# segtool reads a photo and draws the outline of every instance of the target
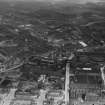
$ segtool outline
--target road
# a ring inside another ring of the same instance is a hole
[[[41,93],[39,99],[37,101],[37,105],[43,105],[43,101],[45,100],[46,91],[42,90],[40,90]]]
[[[70,80],[69,76],[70,78],[70,63],[68,62],[66,65],[66,73],[65,86],[65,99],[66,105],[69,105],[69,90]],[[72,59],[74,56],[74,54],[70,54],[72,55],[69,57],[69,60],[73,60]]]
[[[65,99],[66,105],[69,105],[69,66],[70,66],[68,62],[66,65],[66,74],[65,87]]]
[[[104,66],[100,68],[101,72],[101,76],[103,81],[104,87],[105,85],[105,73],[104,75],[105,66]]]
[[[84,27],[94,25],[96,23],[100,23],[105,22],[105,20],[100,21],[90,22],[84,25],[80,25],[82,26],[86,26]]]
[[[13,98],[14,100],[14,96],[16,89],[11,89],[8,95],[6,96],[8,97],[6,97],[2,100],[1,105],[10,105],[10,103],[12,100]]]
[[[6,68],[2,68],[5,70],[0,69],[0,73],[5,72],[11,72],[13,69],[13,72],[15,68],[16,69],[20,67],[25,63],[23,62],[21,62],[21,63],[17,65],[7,69]]]

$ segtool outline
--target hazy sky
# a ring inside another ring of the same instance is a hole
[[[37,0],[38,1],[49,1],[56,2],[65,1],[78,3],[83,3],[90,2],[94,2],[105,1],[105,0]],[[34,0],[32,0],[34,1],[36,1]],[[26,0],[24,0],[24,1],[25,1]]]
[[[100,0],[51,0],[54,1],[64,1],[77,2],[82,2],[80,3],[85,2],[93,2],[102,1]],[[41,0],[43,1],[45,0]],[[103,0],[103,1],[104,1],[105,0]]]
[[[102,0],[47,0],[47,1],[71,1],[71,2],[97,2],[97,1],[102,1]],[[37,0],[37,1],[46,1],[46,0]],[[33,1],[36,1],[36,0],[33,0]],[[25,1],[25,0],[22,0]],[[29,1],[30,1],[30,0]],[[104,1],[104,0],[103,1]]]
[[[80,3],[93,2],[101,1],[105,1],[105,0],[4,0],[7,1],[44,1],[42,2],[46,1],[57,2],[64,1],[73,2]],[[0,0],[1,1],[3,0]]]

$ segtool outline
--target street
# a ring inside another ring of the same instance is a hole
[[[12,100],[13,98],[14,100],[14,96],[16,89],[11,89],[8,95],[6,96],[8,97],[6,97],[2,100],[1,105],[10,105],[10,103]]]

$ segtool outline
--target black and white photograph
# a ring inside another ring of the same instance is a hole
[[[105,0],[0,0],[0,105],[105,105]]]

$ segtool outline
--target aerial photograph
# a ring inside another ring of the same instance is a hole
[[[0,105],[105,105],[105,0],[0,0]]]

